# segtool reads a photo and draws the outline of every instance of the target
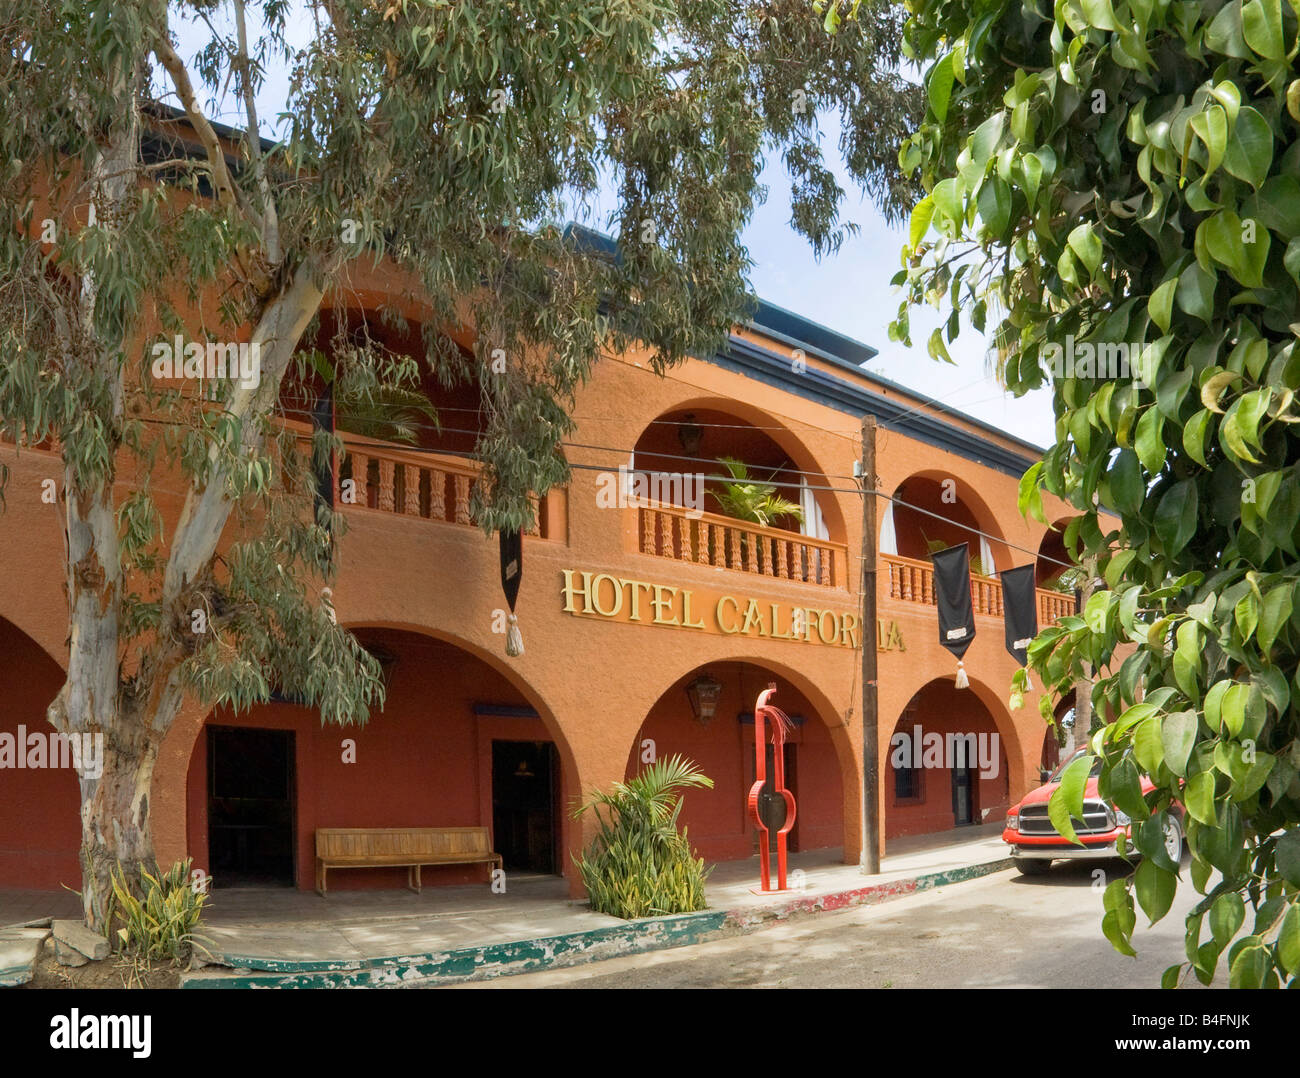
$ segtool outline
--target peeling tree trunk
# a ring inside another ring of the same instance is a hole
[[[1084,676],[1076,680],[1074,686],[1074,717],[1073,740],[1075,747],[1088,745],[1093,723],[1092,691],[1094,685],[1095,673],[1086,662]],[[1096,578],[1096,559],[1089,557],[1082,562],[1086,574],[1081,586],[1081,609],[1085,609],[1095,590]]]
[[[82,779],[82,833],[83,911],[87,926],[107,936],[111,930],[112,880],[119,868],[130,891],[137,894],[143,870],[157,874],[150,817],[150,792],[158,744],[151,738],[123,744],[117,739],[104,746],[102,775],[96,780]]]

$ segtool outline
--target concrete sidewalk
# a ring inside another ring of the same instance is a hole
[[[629,922],[592,912],[584,901],[569,899],[567,881],[557,877],[509,873],[506,894],[494,894],[486,885],[427,887],[420,896],[408,891],[339,891],[324,897],[288,889],[235,889],[215,891],[204,931],[220,965],[183,976],[183,987],[338,987],[475,980],[690,944],[749,931],[793,917],[880,901],[985,875],[1010,866],[998,824],[891,842],[878,875],[863,877],[857,865],[841,864],[838,849],[791,855],[787,892],[758,895],[758,858],[715,864],[706,888],[709,909],[703,912]],[[57,917],[71,895],[0,891],[0,927],[34,919],[47,899]]]
[[[476,980],[696,943],[749,931],[790,918],[879,901],[987,875],[1010,866],[999,824],[891,843],[878,876],[864,877],[857,866],[841,864],[837,849],[792,855],[786,893],[758,895],[758,858],[715,864],[706,889],[710,908],[703,912],[629,922],[592,912],[583,901],[568,899],[566,881],[552,877],[510,875],[506,895],[494,895],[484,886],[430,888],[418,896],[408,892],[340,892],[326,898],[290,891],[218,892],[207,932],[229,969],[210,968],[184,977],[184,988],[273,986],[282,987],[374,986]]]

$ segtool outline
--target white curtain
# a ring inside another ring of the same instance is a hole
[[[829,539],[829,532],[815,495],[808,483],[806,477],[801,476],[799,503],[802,511],[801,534],[818,539]],[[801,577],[805,580],[820,580],[822,571],[822,558],[826,556],[821,550],[817,550],[802,567]]]
[[[879,553],[886,555],[898,555],[894,516],[894,504],[891,500],[885,503],[879,541]]]
[[[987,537],[981,534],[980,539],[980,550],[979,554],[982,565],[982,572],[986,575],[993,575],[995,571],[995,567],[992,554],[991,546]]]
[[[829,538],[829,532],[826,526],[823,515],[816,501],[815,493],[808,484],[806,477],[800,476],[800,502],[803,518],[801,525],[801,533],[810,537],[824,540]]]

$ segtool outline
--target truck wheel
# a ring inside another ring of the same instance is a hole
[[[1171,813],[1166,818],[1163,830],[1163,840],[1166,851],[1173,862],[1177,865],[1181,863],[1184,843],[1182,828],[1179,820]]]
[[[1021,874],[1027,876],[1036,876],[1043,875],[1049,872],[1051,865],[1051,861],[1046,859],[1013,858],[1014,865]]]

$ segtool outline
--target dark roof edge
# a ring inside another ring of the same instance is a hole
[[[1043,450],[1022,442],[1034,455],[1025,456],[953,424],[915,410],[902,401],[896,401],[810,366],[796,371],[788,358],[734,336],[726,351],[701,359],[734,370],[763,383],[854,416],[873,414],[884,424],[904,420],[898,431],[904,435],[1018,478],[1042,457]],[[983,429],[1003,433],[986,424],[971,420]]]
[[[1040,457],[1046,453],[1046,448],[1018,437],[995,425],[947,405],[937,399],[928,396],[903,384],[872,372],[858,371],[871,380],[898,392],[912,397],[918,402],[927,406],[939,409],[960,420],[998,437],[1006,439],[1021,447],[1036,457]]]
[[[749,323],[755,330],[789,345],[803,348],[809,353],[858,373],[863,365],[878,354],[877,349],[796,313],[765,300],[756,297],[757,309]]]
[[[876,349],[796,313],[753,295],[751,299],[753,306],[747,324],[760,333],[841,367],[859,373],[862,365],[878,354]],[[565,233],[576,237],[579,242],[614,258],[618,258],[618,244],[615,238],[572,220],[565,225]]]

